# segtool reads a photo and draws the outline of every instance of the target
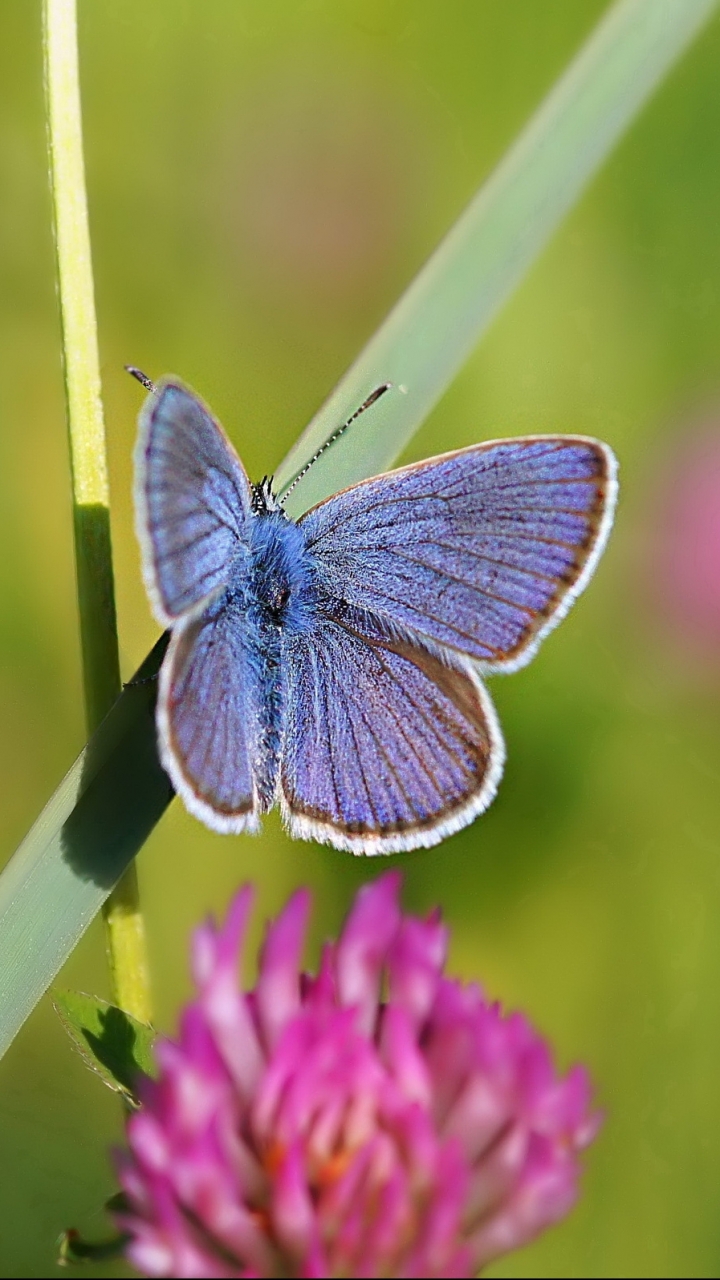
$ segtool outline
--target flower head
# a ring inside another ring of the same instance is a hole
[[[668,460],[656,502],[657,510],[652,528],[651,565],[658,612],[689,657],[715,668],[720,647],[720,428],[716,420],[692,431],[685,430],[676,443],[674,454]]]
[[[130,1235],[129,1259],[151,1276],[202,1277],[279,1276],[469,1276],[500,1254],[520,1246],[567,1213],[577,1195],[578,1151],[594,1137],[598,1122],[588,1111],[588,1082],[582,1067],[557,1077],[548,1048],[521,1014],[504,1015],[478,989],[443,976],[447,934],[436,913],[424,920],[400,914],[398,875],[392,871],[360,891],[338,941],[325,947],[317,977],[299,970],[309,905],[309,894],[299,891],[267,931],[254,990],[242,994],[238,982],[238,957],[251,902],[250,889],[239,891],[221,928],[206,923],[194,936],[193,967],[199,998],[185,1009],[178,1042],[162,1041],[157,1050],[159,1080],[144,1083],[141,1109],[128,1123],[129,1151],[119,1157],[120,1179],[129,1206],[118,1221]]]

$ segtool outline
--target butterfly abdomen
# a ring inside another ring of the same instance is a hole
[[[263,808],[270,808],[274,801],[284,712],[284,671],[283,656],[286,634],[295,635],[312,625],[316,610],[312,567],[303,536],[298,527],[278,510],[254,512],[250,525],[250,560],[243,570],[246,576],[244,585],[251,661],[260,693],[254,773]]]

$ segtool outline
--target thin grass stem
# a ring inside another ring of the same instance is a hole
[[[75,0],[44,0],[45,78],[52,194],[73,499],[76,568],[85,707],[88,733],[93,733],[121,692],[111,544],[109,493],[83,152]],[[146,1022],[150,1016],[149,979],[136,869],[131,862],[103,906],[114,1002],[133,1016]]]

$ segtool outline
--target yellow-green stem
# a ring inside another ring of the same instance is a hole
[[[76,0],[44,0],[44,48],[51,187],[53,204],[73,497],[76,565],[86,719],[90,734],[97,726],[121,691],[112,564],[107,466],[84,167],[78,66]],[[104,909],[114,1002],[141,1021],[150,1020],[150,998],[144,934],[135,866],[131,864],[106,902]]]

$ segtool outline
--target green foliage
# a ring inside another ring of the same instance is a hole
[[[560,1062],[587,1061],[608,1120],[588,1160],[583,1197],[567,1223],[493,1271],[508,1276],[716,1275],[718,1271],[720,897],[719,687],[670,646],[641,553],[658,526],[657,473],[692,441],[697,406],[712,412],[720,386],[720,166],[720,22],[716,19],[670,75],[504,309],[412,444],[407,462],[487,438],[544,431],[580,431],[607,439],[621,457],[622,493],[616,529],[592,587],[527,670],[491,684],[508,745],[508,766],[497,801],[483,819],[434,850],[401,858],[407,904],[422,913],[440,903],[453,931],[452,967],[511,1007],[524,1007],[556,1045]],[[121,368],[128,361],[185,378],[215,407],[254,480],[273,468],[608,8],[607,0],[458,0],[450,12],[434,0],[318,0],[310,7],[279,0],[216,0],[179,6],[175,0],[80,0],[82,89],[112,489],[112,523],[124,679],[157,639],[141,580],[133,531],[130,461],[141,394]],[[42,109],[39,5],[0,5],[2,227],[0,325],[7,377],[0,381],[0,834],[7,859],[84,741],[72,543]],[[128,855],[130,813],[151,836],[138,861],[152,945],[158,1025],[171,1031],[188,990],[187,933],[206,911],[222,912],[242,879],[257,883],[260,916],[276,914],[292,889],[309,883],[317,903],[310,965],[324,936],[333,936],[353,891],[379,867],[285,838],[274,815],[257,838],[219,838],[172,804],[149,775],[153,684],[130,688],[117,708],[123,733],[137,716],[132,760],[119,739],[107,749],[126,764],[121,790],[99,750],[76,767],[46,815],[44,866],[18,865],[2,888],[0,1001],[17,1027],[71,947],[60,984],[104,995],[105,945],[98,918],[74,945],[97,907],[96,861],[109,871]],[[95,1207],[115,1184],[106,1149],[119,1140],[121,1107],[109,1089],[92,1088],[48,1001],[41,1001],[0,1065],[0,1117],[5,1167],[0,1272],[9,1275],[51,1275],[54,1241],[65,1223],[102,1237]],[[91,777],[100,785],[74,829],[83,853],[74,872],[56,835]],[[314,213],[341,243],[341,267],[328,266]],[[646,0],[651,12],[685,11],[685,0]],[[97,1277],[129,1271],[89,1265]]]
[[[118,1258],[122,1255],[128,1239],[127,1235],[119,1233],[97,1240],[89,1240],[74,1228],[69,1228],[62,1233],[58,1241],[57,1265],[62,1266],[85,1265],[94,1263],[101,1264]]]
[[[404,447],[590,178],[715,5],[716,0],[686,0],[669,6],[648,4],[646,0],[618,0],[416,279],[353,365],[276,473],[279,486],[301,469],[320,443],[375,386],[391,377],[399,391],[375,407],[363,434],[328,451],[291,497],[296,507],[387,466]],[[171,793],[156,756],[150,704],[127,688],[68,775],[0,879],[0,974],[4,988],[0,1005],[0,1053],[4,1050],[164,811]],[[26,920],[32,919],[37,945],[25,952],[22,940]],[[80,825],[82,853],[79,864],[66,839]],[[84,788],[87,761],[96,761],[91,788]],[[137,779],[138,802],[129,801],[128,778]],[[83,815],[93,815],[92,840]],[[115,744],[110,756],[103,744],[110,736]],[[108,874],[108,850],[112,853],[112,879]]]
[[[137,672],[72,767],[0,878],[0,1051],[5,1048],[68,955],[167,806],[174,792],[159,762],[155,746],[154,709],[157,682],[155,677],[167,643],[163,636]]]
[[[115,1092],[121,1093],[126,1101],[133,1107],[138,1106],[137,1091],[138,1080],[142,1075],[151,1076],[154,1071],[152,1048],[156,1034],[153,1028],[137,1020],[118,1007],[96,997],[77,991],[54,989],[51,993],[53,1005],[70,1037],[86,1063]]]

